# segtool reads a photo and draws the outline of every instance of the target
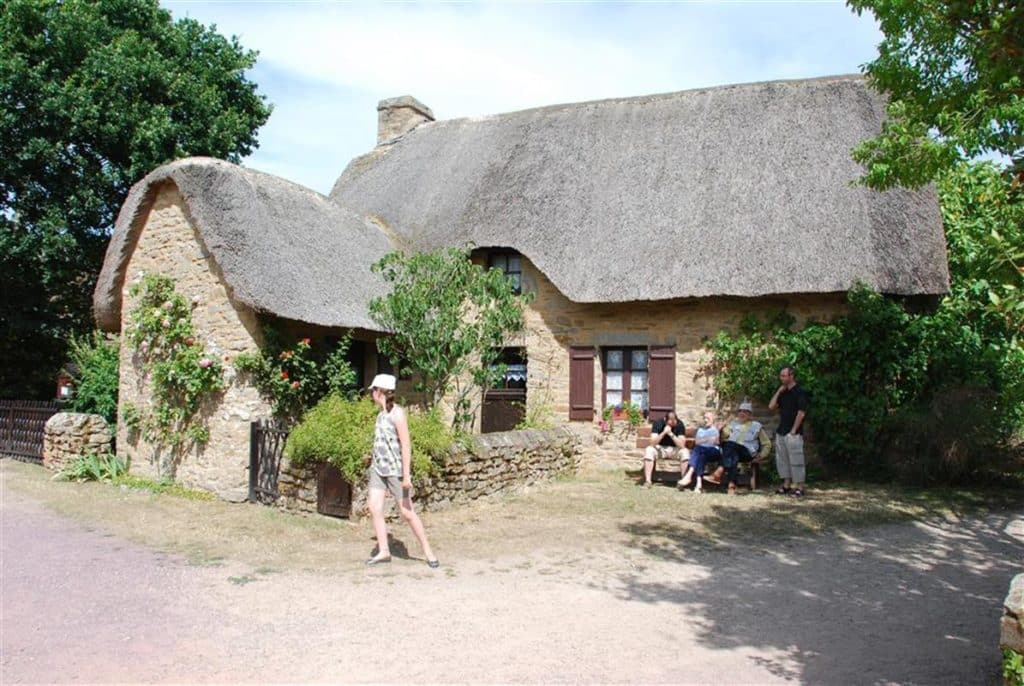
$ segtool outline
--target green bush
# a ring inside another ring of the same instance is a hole
[[[369,398],[349,399],[337,394],[331,394],[306,413],[302,421],[291,430],[284,453],[297,465],[325,462],[331,463],[353,484],[363,479],[371,455],[374,427],[378,409]],[[408,411],[409,423],[412,440],[412,470],[414,479],[418,480],[432,473],[453,442],[452,435],[436,412],[421,413],[416,411]]]
[[[1024,686],[1024,656],[1012,650],[1003,648],[1003,667],[1002,671],[1004,679],[1004,683],[1008,686]]]
[[[88,453],[78,457],[63,467],[55,477],[60,480],[77,481],[114,481],[127,473],[127,464],[113,454],[107,453]]]
[[[894,477],[917,483],[934,480],[948,482],[964,478],[990,462],[995,447],[1005,443],[1019,423],[1022,367],[1013,361],[1012,350],[996,349],[956,317],[961,303],[945,300],[933,314],[911,314],[898,302],[860,286],[848,293],[849,312],[830,323],[809,322],[801,331],[792,331],[792,319],[775,315],[762,322],[748,317],[737,334],[721,333],[707,342],[711,355],[704,368],[721,397],[754,397],[765,403],[777,387],[777,370],[786,363],[796,367],[799,381],[813,397],[809,421],[816,439],[815,445],[827,467],[886,478]]]
[[[116,424],[117,416],[119,377],[119,344],[117,339],[108,340],[101,332],[96,331],[89,335],[71,338],[69,342],[69,357],[77,368],[75,379],[75,393],[69,406],[72,411],[102,415],[110,425]]]
[[[282,342],[280,334],[270,325],[264,328],[264,346],[259,352],[239,354],[235,359],[235,366],[239,371],[250,375],[260,394],[272,404],[274,416],[289,421],[297,421],[310,408],[330,393],[344,394],[352,391],[356,383],[356,374],[346,357],[352,340],[346,336],[330,349],[324,347],[314,350],[309,338],[304,338],[289,347]]]
[[[164,275],[148,274],[130,288],[130,296],[137,299],[129,315],[129,326],[125,335],[150,382],[152,412],[139,414],[140,425],[146,440],[168,446],[180,446],[186,442],[205,443],[209,435],[200,411],[204,402],[224,389],[222,364],[216,355],[208,351],[199,339],[192,320],[192,309],[200,304],[198,300],[188,301],[175,290],[174,280]]]

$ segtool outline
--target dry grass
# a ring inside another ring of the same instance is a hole
[[[681,534],[709,546],[771,545],[781,539],[816,535],[897,521],[959,516],[969,512],[1020,506],[1021,491],[913,491],[873,486],[839,484],[820,486],[799,502],[764,491],[732,497],[722,494],[694,495],[663,486],[644,491],[620,470],[586,470],[579,475],[524,489],[521,493],[423,515],[429,535],[436,549],[464,558],[493,559],[513,553],[548,550],[581,553],[622,545],[642,537],[651,553]],[[290,514],[259,505],[190,500],[102,483],[73,483],[52,481],[49,473],[38,467],[2,459],[0,469],[5,488],[19,491],[71,518],[152,547],[186,556],[195,565],[219,564],[224,560],[242,561],[262,573],[284,570],[333,571],[339,560],[351,561],[369,553],[374,541],[369,521]],[[404,524],[393,528],[400,542],[413,540]],[[400,543],[392,551],[403,555]]]

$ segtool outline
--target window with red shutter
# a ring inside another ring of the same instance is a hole
[[[569,420],[575,420],[592,421],[594,414],[594,347],[570,347],[569,392]]]

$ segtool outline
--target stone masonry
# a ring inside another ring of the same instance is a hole
[[[1012,579],[1008,593],[1004,601],[1003,613],[1000,624],[1000,646],[1020,654],[1024,655],[1024,574],[1018,574]]]
[[[168,183],[158,193],[133,251],[126,274],[129,282],[139,279],[143,273],[164,273],[175,280],[176,290],[187,299],[195,299],[193,319],[199,338],[210,353],[224,362],[226,390],[203,410],[210,432],[210,442],[179,455],[150,444],[119,422],[117,446],[119,457],[129,458],[132,473],[155,479],[172,477],[185,486],[210,491],[227,500],[240,501],[247,498],[250,421],[270,415],[270,409],[250,385],[236,383],[231,360],[241,352],[256,350],[260,334],[257,318],[253,311],[232,301],[220,272],[190,220],[182,199],[173,184]],[[122,345],[120,364],[120,413],[130,404],[144,412],[149,406],[150,388],[130,345]],[[130,283],[126,283],[123,294],[122,331],[128,331],[128,319],[134,304],[129,294]]]
[[[588,449],[597,443],[594,439],[602,405],[602,369],[600,357],[594,359],[594,422],[569,422],[569,346],[593,345],[596,350],[610,346],[676,345],[675,379],[677,412],[688,426],[696,422],[707,407],[730,408],[742,399],[716,398],[709,379],[700,370],[707,355],[703,342],[723,330],[736,331],[743,317],[752,312],[768,312],[785,308],[801,325],[811,319],[826,320],[845,311],[845,295],[795,295],[758,298],[709,298],[664,302],[600,303],[575,303],[569,300],[525,256],[522,260],[523,290],[536,295],[526,312],[526,334],[509,345],[525,345],[528,355],[527,412],[546,416],[556,423],[570,426],[581,435]],[[755,416],[772,432],[775,420],[765,407],[755,407]]]
[[[454,445],[439,473],[419,484],[415,494],[416,507],[420,510],[440,510],[455,504],[464,503],[483,497],[504,493],[561,475],[575,473],[581,461],[581,454],[577,437],[565,428],[549,430],[524,430],[487,434],[474,437],[474,447],[471,452]],[[315,466],[296,467],[284,460],[279,478],[279,498],[276,505],[287,509],[309,512],[316,512],[317,484],[317,470]],[[365,514],[366,486],[365,481],[353,485],[353,516]]]
[[[43,465],[50,470],[59,470],[69,462],[80,456],[92,453],[101,454],[111,451],[112,432],[107,422],[102,416],[93,414],[59,412],[52,416],[46,423],[44,428]]]

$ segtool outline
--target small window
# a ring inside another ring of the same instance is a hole
[[[494,252],[489,254],[488,259],[488,267],[492,269],[498,269],[504,272],[513,285],[515,293],[521,293],[521,289],[522,283],[521,278],[522,272],[521,257],[518,253],[512,252]]]
[[[647,348],[623,348],[608,348],[603,351],[604,371],[604,392],[603,407],[620,407],[626,402],[630,402],[645,412],[649,409],[648,384],[649,357]]]
[[[526,389],[527,383],[527,361],[524,348],[504,348],[496,361],[496,365],[504,365],[505,369],[503,376],[492,389]]]

